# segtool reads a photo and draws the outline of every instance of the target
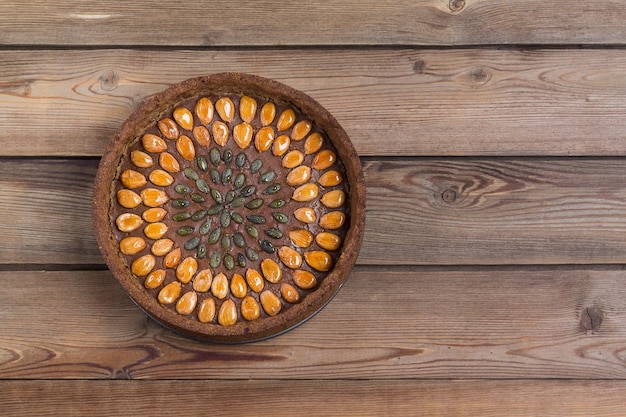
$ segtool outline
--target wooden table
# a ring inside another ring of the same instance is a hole
[[[3,415],[352,415],[615,416],[624,414],[626,381],[626,97],[626,1],[467,0],[248,2],[239,7],[225,1],[27,1],[3,0],[0,4],[0,401]],[[366,232],[358,263],[341,292],[323,311],[301,327],[265,342],[235,346],[205,344],[182,338],[149,320],[128,298],[105,267],[94,240],[91,223],[92,184],[99,159],[112,134],[143,99],[186,78],[224,71],[241,71],[272,78],[308,93],[334,114],[348,132],[362,158],[368,189]]]

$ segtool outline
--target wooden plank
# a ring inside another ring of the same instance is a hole
[[[565,264],[624,263],[626,259],[626,189],[620,186],[626,176],[626,160],[620,158],[464,159],[429,159],[365,159],[364,168],[368,190],[368,206],[365,235],[358,263],[363,264],[396,265]],[[8,159],[0,162],[0,231],[3,237],[0,264],[101,264],[102,260],[93,237],[91,210],[92,185],[98,161],[79,159]]]
[[[421,415],[436,416],[501,416],[520,417],[525,416],[614,417],[623,416],[623,398],[626,388],[623,381],[428,381],[403,380],[381,381],[270,381],[263,380],[241,381],[163,381],[74,381],[0,381],[0,399],[4,412],[12,416],[36,416],[49,415],[50,410],[63,410],[63,415],[68,417],[124,415],[179,415],[183,409],[186,415],[205,415],[218,416],[249,415],[253,408],[255,416],[296,416],[300,415],[365,417]]]
[[[623,268],[398,268],[359,267],[354,270],[341,291],[320,313],[298,328],[271,340],[245,345],[216,345],[200,343],[178,336],[149,320],[125,295],[108,271],[40,272],[0,272],[0,321],[0,376],[4,379],[65,378],[124,379],[264,379],[291,380],[457,378],[507,379],[550,378],[624,379],[623,353],[626,348],[626,293]]]
[[[442,1],[436,0],[381,2],[371,1],[312,1],[287,4],[270,0],[248,2],[242,7],[234,7],[227,1],[212,1],[210,7],[200,0],[190,0],[183,4],[136,0],[124,2],[109,1],[76,3],[69,0],[61,0],[52,4],[41,0],[25,2],[11,0],[0,3],[0,25],[3,29],[0,45],[146,45],[206,46],[343,45],[443,45],[494,44],[624,44],[626,13],[620,0],[598,0],[588,4],[563,0],[549,1],[533,0],[523,1],[489,0]]]
[[[194,51],[172,50],[0,50],[0,62],[10,63],[0,66],[0,126],[1,156],[100,156],[115,131],[142,100],[172,84],[191,77],[226,71],[249,72],[281,81],[309,94],[334,114],[350,135],[359,153],[364,156],[396,155],[449,156],[482,155],[626,155],[626,52],[622,49],[584,50],[407,49],[263,49]]]

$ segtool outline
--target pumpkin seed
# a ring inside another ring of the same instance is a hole
[[[222,236],[221,241],[221,246],[224,251],[229,251],[231,247],[231,240],[229,236],[225,234],[225,235]]]
[[[280,208],[284,206],[285,205],[285,201],[281,199],[276,199],[278,200],[273,200],[269,205],[270,208]]]
[[[233,183],[235,189],[240,189],[245,183],[246,179],[245,175],[246,174],[240,173],[235,177],[234,183],[234,185]]]
[[[233,242],[236,246],[241,248],[245,246],[245,241],[243,235],[239,232],[234,232],[232,238]]]
[[[259,245],[260,244],[262,250],[266,252],[271,254],[275,252],[276,250],[274,246],[270,241],[263,239],[259,241]]]
[[[240,153],[236,156],[235,160],[235,164],[237,168],[242,169],[245,164],[246,160],[246,156],[244,153]]]
[[[192,189],[188,185],[184,184],[179,184],[175,186],[175,191],[180,194],[187,194],[191,193]]]
[[[266,188],[263,193],[266,194],[274,194],[278,192],[281,188],[280,184],[275,183]]]
[[[200,226],[199,231],[200,235],[206,235],[209,233],[211,224],[211,219],[209,218]]]
[[[196,211],[191,215],[191,219],[194,221],[199,221],[204,218],[207,214],[206,209],[201,209]]]
[[[190,196],[191,200],[197,203],[202,203],[206,201],[206,199],[201,195],[196,193],[192,193]]]
[[[206,257],[207,251],[206,245],[205,243],[201,243],[198,247],[197,249],[197,253],[196,254],[199,259],[202,259]]]
[[[214,244],[219,240],[221,233],[221,229],[222,228],[218,227],[212,231],[209,235],[208,240],[208,244]]]
[[[234,221],[238,224],[242,224],[244,220],[242,215],[236,212],[231,212],[230,215],[233,221]]]
[[[245,248],[245,253],[247,258],[251,261],[257,261],[259,258],[258,254],[255,250],[248,246],[248,247]]]
[[[177,212],[179,213],[175,213],[172,217],[173,220],[179,222],[177,221],[182,221],[189,220],[192,216],[192,214],[188,212]]]
[[[211,163],[216,167],[219,165],[221,158],[219,150],[216,148],[212,148],[209,153],[209,158]]]
[[[230,183],[232,178],[232,170],[231,168],[227,168],[223,171],[222,175],[221,180],[222,178],[222,185],[226,185]]]
[[[213,199],[216,203],[221,204],[223,203],[223,199],[222,195],[220,191],[216,189],[212,189],[211,191],[211,195]]]
[[[264,231],[266,235],[270,237],[275,239],[279,239],[282,238],[283,234],[282,233],[279,229],[275,228],[269,228]]]
[[[230,204],[235,198],[236,196],[236,192],[233,190],[229,190],[226,194],[224,198],[224,200],[226,204]]]
[[[211,169],[209,173],[211,179],[213,183],[217,185],[221,183],[220,182],[221,179],[219,171],[215,169]]]
[[[252,210],[257,209],[262,206],[263,202],[264,201],[260,198],[255,198],[247,203],[246,206],[247,208]]]
[[[230,213],[226,211],[223,211],[220,216],[220,225],[225,228],[229,226],[230,224],[231,219],[230,217]]]
[[[199,176],[197,172],[192,168],[188,167],[183,170],[183,173],[186,178],[190,179],[195,181],[199,179]]]
[[[185,236],[189,235],[195,231],[193,230],[195,230],[193,226],[182,226],[177,229],[177,234],[181,236]]]
[[[219,204],[216,204],[207,209],[207,214],[213,216],[211,215],[215,215],[219,213],[224,209],[223,205]]]
[[[188,207],[190,203],[188,200],[182,199],[176,199],[172,201],[172,206],[175,208],[183,208]]]
[[[258,235],[258,231],[255,226],[248,224],[245,227],[246,231],[248,235],[254,238],[258,238],[259,234]]]
[[[232,208],[236,208],[241,206],[245,203],[246,199],[243,197],[238,197],[234,199],[233,200],[230,205]]]
[[[282,213],[278,212],[273,212],[275,213],[272,213],[273,218],[279,223],[287,223],[288,221],[288,216]]]
[[[211,267],[216,268],[221,264],[221,256],[219,252],[220,251],[216,251],[212,253],[210,257],[209,263]]]
[[[260,215],[249,215],[245,217],[251,222],[255,224],[262,224],[266,223],[266,218]]]
[[[223,158],[222,158],[225,163],[228,164],[233,161],[233,154],[232,150],[228,149],[227,149],[224,151]]]
[[[251,173],[255,173],[259,171],[260,170],[262,166],[262,161],[259,159],[257,159],[251,163],[250,168]]]
[[[224,257],[224,265],[227,270],[231,270],[233,269],[235,265],[235,261],[233,256],[230,254],[225,254]]]
[[[276,174],[272,171],[267,171],[261,175],[259,179],[259,183],[268,183],[272,181],[276,176]]]
[[[238,265],[242,268],[244,268],[247,266],[247,262],[245,257],[243,254],[239,253],[237,256],[237,261]]]
[[[248,185],[244,187],[243,188],[239,194],[242,197],[248,197],[255,193],[256,191],[256,187],[253,185]]]
[[[196,186],[198,189],[199,190],[204,193],[208,193],[210,192],[210,188],[206,180],[201,178],[201,179],[196,180]]]
[[[195,249],[199,246],[200,242],[200,238],[196,236],[190,239],[186,242],[184,244],[184,248],[187,250],[191,250]]]
[[[202,155],[198,155],[196,158],[196,162],[198,167],[201,171],[206,172],[208,168],[208,163],[206,157]]]

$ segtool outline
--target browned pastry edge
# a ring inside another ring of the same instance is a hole
[[[173,86],[150,98],[131,114],[116,133],[104,152],[95,179],[93,205],[93,219],[96,239],[106,264],[134,302],[150,316],[165,326],[181,333],[200,340],[228,343],[256,341],[277,335],[305,321],[322,308],[338,291],[347,277],[357,258],[363,235],[365,216],[365,183],[359,157],[347,134],[332,115],[308,95],[276,81],[252,75],[239,73],[220,73],[213,75],[189,79]],[[110,214],[112,198],[112,185],[121,159],[129,145],[142,134],[145,129],[160,119],[161,115],[177,103],[209,92],[220,94],[253,94],[292,104],[317,124],[334,146],[346,169],[347,181],[346,190],[349,196],[350,225],[345,237],[342,251],[333,269],[314,292],[288,310],[276,316],[250,322],[244,321],[226,327],[215,324],[205,324],[187,319],[161,306],[156,299],[152,298],[130,272],[118,250],[118,242],[113,238]]]

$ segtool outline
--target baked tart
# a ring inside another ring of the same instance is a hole
[[[94,189],[94,224],[98,245],[110,270],[136,304],[159,323],[188,336],[213,342],[246,342],[264,339],[284,332],[308,319],[326,304],[341,287],[357,257],[362,238],[365,213],[365,186],[359,158],[347,135],[332,115],[306,94],[272,80],[240,73],[223,73],[183,81],[150,98],[127,119],[111,141],[100,162]]]

